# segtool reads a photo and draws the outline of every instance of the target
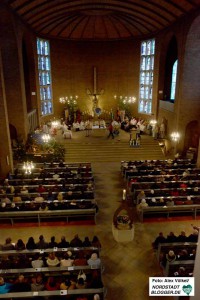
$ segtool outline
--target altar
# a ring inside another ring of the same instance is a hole
[[[92,128],[92,136],[99,137],[105,136],[107,133],[107,129],[105,128],[99,128],[99,126],[97,126],[93,125]]]

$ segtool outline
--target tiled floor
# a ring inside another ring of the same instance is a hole
[[[126,243],[118,243],[113,239],[112,228],[113,214],[120,204],[119,200],[122,198],[122,190],[125,185],[120,173],[120,162],[93,163],[93,167],[96,187],[96,197],[99,207],[99,212],[97,218],[97,224],[89,226],[71,226],[67,225],[55,226],[50,226],[46,225],[31,227],[28,226],[24,228],[17,226],[10,228],[0,229],[0,242],[3,242],[6,237],[10,236],[15,242],[18,238],[22,238],[26,242],[28,237],[32,236],[37,240],[40,234],[44,235],[46,240],[49,241],[51,236],[55,235],[57,242],[63,234],[70,241],[77,232],[82,239],[86,236],[92,238],[94,234],[99,237],[102,244],[102,250],[101,255],[105,268],[103,276],[103,280],[107,290],[107,295],[106,299],[111,300],[121,299],[122,300],[130,300],[163,299],[163,297],[148,297],[148,282],[149,276],[161,276],[161,272],[157,264],[154,251],[152,251],[151,244],[158,232],[162,231],[166,234],[173,230],[178,235],[181,230],[185,230],[188,235],[191,231],[190,223],[197,224],[200,222],[191,220],[185,221],[176,221],[143,223],[139,223],[136,216],[134,226],[135,232],[134,241]],[[171,297],[165,297],[165,299],[171,299]]]

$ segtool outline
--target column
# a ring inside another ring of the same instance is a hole
[[[1,55],[0,57],[0,139],[1,143],[0,148],[0,176],[2,177],[6,176],[8,172],[13,170],[13,162],[11,144],[10,140],[9,125],[7,111],[6,101],[4,83],[2,67]]]
[[[13,125],[16,128],[18,136],[19,136],[25,141],[27,136],[28,128],[28,121],[26,101],[24,81],[23,61],[22,48],[22,28],[11,12],[7,10],[7,8],[1,5],[0,10],[1,19],[0,17],[0,33],[1,31],[0,39],[1,47],[2,65],[3,71],[5,92],[7,105],[8,119],[9,123]]]
[[[199,143],[197,155],[197,167],[200,168],[200,140],[199,138]]]

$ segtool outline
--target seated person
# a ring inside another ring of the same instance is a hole
[[[24,250],[26,248],[24,243],[22,239],[18,239],[17,243],[15,245],[15,249],[18,250]]]
[[[152,244],[152,245],[154,249],[158,249],[158,245],[161,243],[165,243],[166,242],[166,238],[164,236],[162,232],[160,232],[158,236],[156,238]]]
[[[173,250],[169,250],[167,254],[164,255],[162,260],[160,264],[161,266],[161,267],[165,268],[168,261],[169,262],[174,262],[176,260],[176,256]]]
[[[12,287],[11,292],[15,293],[16,292],[27,292],[31,291],[31,287],[29,283],[27,278],[25,278],[23,274],[20,274],[14,283]]]
[[[187,237],[185,231],[181,231],[180,235],[177,237],[176,242],[180,242],[183,243],[187,242]]]
[[[0,277],[0,294],[5,294],[10,292],[13,286],[13,284],[9,282],[5,282],[3,277]]]
[[[37,191],[39,193],[41,193],[46,192],[46,191],[45,187],[41,184],[39,184]]]
[[[73,128],[75,131],[79,131],[80,130],[80,126],[79,122],[74,122],[73,124]]]
[[[36,269],[37,268],[41,268],[45,265],[44,264],[43,260],[39,253],[36,253],[32,261],[31,262],[32,267]]]
[[[25,186],[23,186],[20,191],[21,194],[28,194],[29,192],[27,187]]]
[[[79,126],[79,130],[85,130],[85,125],[84,121],[81,121]]]
[[[95,252],[91,254],[91,256],[87,261],[88,265],[92,267],[93,268],[99,268],[101,265],[101,259],[98,257],[97,252],[96,254]]]
[[[19,196],[17,192],[16,191],[13,197],[13,203],[22,202],[22,200],[20,196]]]
[[[70,138],[71,140],[72,136],[72,131],[68,129],[66,129],[65,131],[64,129],[63,136],[65,139],[67,138]]]
[[[3,195],[2,200],[1,198],[1,203],[10,204],[11,202],[11,200],[6,196],[8,195]]]
[[[62,235],[61,240],[58,244],[58,248],[65,248],[69,247],[69,243],[70,242],[66,241],[66,237],[64,235],[63,237]]]
[[[87,287],[86,284],[86,283],[83,278],[78,278],[76,285],[76,288],[79,289],[85,289]]]
[[[140,200],[142,201],[137,205],[137,211],[139,211],[143,209],[144,208],[149,206],[145,199]]]
[[[14,250],[14,244],[12,242],[11,238],[6,238],[5,242],[6,243],[2,245],[3,250],[7,250],[5,251],[10,250]]]
[[[55,267],[59,265],[60,263],[59,259],[57,258],[54,252],[51,252],[51,254],[50,252],[46,261],[48,267]]]
[[[34,202],[38,203],[42,203],[44,200],[44,198],[39,194],[34,198]]]
[[[45,289],[48,291],[53,291],[58,290],[60,289],[60,285],[58,279],[55,277],[49,276],[51,277],[48,277],[47,283],[45,285]]]
[[[168,236],[167,234],[166,243],[175,243],[177,241],[177,237],[175,236],[174,232],[170,232]]]
[[[168,199],[166,203],[166,206],[174,206],[174,202],[173,199]]]
[[[87,265],[87,260],[85,256],[83,251],[79,251],[76,256],[74,260],[74,263],[72,263],[76,266],[82,266]],[[83,246],[85,247],[84,244]]]
[[[37,274],[35,278],[34,276],[32,279],[31,287],[31,291],[43,291],[45,287],[43,278],[42,274]]]
[[[60,261],[60,266],[63,267],[69,267],[73,265],[74,261],[75,260],[70,257],[72,257],[72,253],[71,251],[67,251],[63,256]]]

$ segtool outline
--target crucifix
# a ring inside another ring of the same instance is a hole
[[[98,106],[98,98],[100,94],[101,96],[104,92],[103,88],[98,94],[97,89],[97,69],[95,66],[93,69],[93,94],[88,88],[86,91],[87,93],[91,98],[93,102],[93,110],[95,114],[100,114],[101,112],[101,110]]]

